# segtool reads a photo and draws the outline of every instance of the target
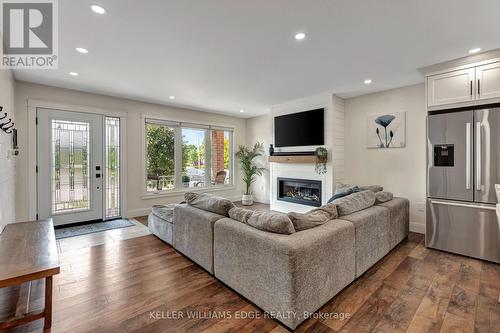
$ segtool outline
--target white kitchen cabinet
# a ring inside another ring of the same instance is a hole
[[[493,98],[500,98],[500,62],[494,63],[482,66],[476,67],[476,85],[477,99],[481,100]]]
[[[467,68],[469,69],[458,70],[435,75],[427,77],[427,98],[428,106],[435,106],[467,102],[473,101],[476,97],[476,91],[475,68]]]

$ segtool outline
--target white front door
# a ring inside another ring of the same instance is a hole
[[[37,175],[38,189],[38,218],[42,219],[52,217],[55,225],[60,225],[95,220],[100,220],[104,218],[103,207],[104,173],[103,156],[103,128],[104,116],[95,114],[72,112],[38,108],[37,113],[37,159],[38,171]]]

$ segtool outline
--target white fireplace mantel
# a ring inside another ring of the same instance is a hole
[[[317,174],[315,170],[315,164],[299,164],[277,163],[270,163],[270,174],[271,188],[270,209],[273,210],[287,213],[292,211],[304,213],[316,207],[278,200],[278,193],[277,178],[289,178],[313,180],[318,180],[322,182],[322,204],[326,204],[328,200],[333,194],[333,182],[331,165],[327,165],[327,173],[322,175]]]

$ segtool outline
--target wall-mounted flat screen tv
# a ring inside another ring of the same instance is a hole
[[[274,117],[274,142],[276,147],[310,146],[315,146],[324,145],[324,108],[313,110]]]

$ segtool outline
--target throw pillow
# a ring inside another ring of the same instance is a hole
[[[292,212],[288,213],[288,216],[292,222],[295,230],[300,231],[312,228],[323,224],[338,217],[337,209],[334,204],[328,204],[312,210],[306,213],[300,213]]]
[[[337,206],[339,216],[344,216],[370,207],[374,205],[376,200],[374,192],[368,190],[351,194],[351,195],[338,199],[332,202]]]
[[[362,191],[367,190],[371,190],[371,191],[376,193],[377,192],[383,191],[383,187],[378,185],[369,185],[365,186],[361,186],[358,188]]]
[[[248,219],[247,224],[257,229],[274,233],[285,234],[290,234],[295,233],[294,227],[291,221],[287,215],[282,213],[272,212],[268,212],[254,211]]]
[[[188,205],[207,211],[211,212],[228,217],[228,211],[235,206],[230,200],[211,194],[206,193],[202,193],[186,192],[184,197]]]
[[[393,195],[391,192],[387,192],[381,191],[375,193],[376,200],[376,204],[383,203],[389,201],[393,199]]]
[[[235,220],[243,223],[248,224],[248,220],[253,213],[253,211],[247,209],[236,207],[234,207],[229,210],[229,217]]]

